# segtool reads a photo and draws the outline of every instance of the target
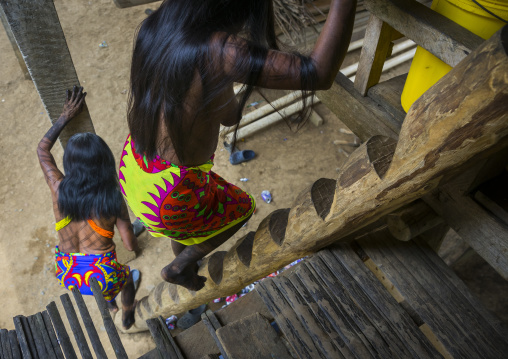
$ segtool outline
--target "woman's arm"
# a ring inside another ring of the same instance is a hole
[[[58,185],[63,178],[63,174],[57,167],[54,159],[50,151],[64,127],[78,114],[82,111],[83,106],[86,93],[83,93],[83,88],[75,86],[72,91],[67,90],[67,96],[62,113],[58,119],[40,141],[37,148],[37,153],[41,167],[47,183],[52,191],[56,192]]]
[[[132,251],[139,252],[139,246],[137,238],[134,234],[131,222],[129,216],[127,207],[124,200],[122,198],[122,206],[121,215],[117,218],[116,225],[122,240],[124,246],[127,250]]]
[[[338,72],[347,51],[352,33],[356,8],[356,0],[332,0],[326,22],[309,57],[317,72],[317,83],[313,85],[315,90],[325,90],[330,88]],[[300,58],[293,54],[279,51],[269,50],[268,55],[257,86],[276,89],[297,90],[311,90],[301,88],[300,68],[301,64]],[[237,38],[230,38],[226,43],[224,69],[226,73],[233,76],[237,82],[243,82],[247,79],[245,69],[239,69],[237,64],[248,63],[244,58],[250,55],[247,50],[247,42]]]

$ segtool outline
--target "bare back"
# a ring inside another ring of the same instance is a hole
[[[184,131],[187,135],[185,141],[185,153],[186,163],[180,162],[172,145],[162,118],[160,119],[159,128],[159,137],[156,143],[166,143],[165,149],[159,150],[159,155],[167,161],[177,165],[192,166],[197,166],[206,163],[214,153],[217,147],[220,127],[221,124],[228,126],[235,124],[235,119],[238,109],[238,102],[235,97],[233,89],[233,83],[221,93],[212,100],[212,101],[206,108],[202,109],[201,98],[202,100],[202,84],[199,75],[196,73],[188,94],[184,104]]]
[[[59,240],[59,250],[66,253],[104,254],[115,249],[115,245],[112,238],[105,237],[96,231],[105,230],[113,233],[116,224],[116,226],[126,249],[130,251],[139,249],[137,241],[133,231],[125,201],[122,199],[121,204],[120,215],[112,218],[90,218],[96,227],[95,231],[87,221],[72,221],[58,231]],[[54,213],[57,222],[63,219],[58,207],[58,190],[64,176],[57,166],[51,151],[54,144],[63,128],[81,111],[86,93],[83,93],[83,89],[75,86],[72,93],[68,91],[63,113],[41,140],[37,147],[37,153],[40,165],[49,188],[50,188]]]
[[[115,249],[115,245],[112,238],[108,238],[101,235],[94,230],[87,221],[72,221],[67,225],[58,231],[59,241],[59,251],[66,253],[103,254],[111,251]],[[106,220],[95,218],[92,219],[96,226],[108,231],[113,232],[116,218]],[[56,220],[60,221],[63,217],[58,209],[57,200],[58,202],[58,192],[52,192],[53,208]]]

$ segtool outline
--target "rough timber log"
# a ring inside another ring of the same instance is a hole
[[[26,80],[31,79],[30,75],[27,68],[22,55],[17,45],[5,15],[1,7],[0,5],[0,19],[7,35],[19,64],[22,72]]]
[[[390,54],[393,45],[392,41],[401,35],[397,33],[389,25],[373,15],[371,15],[367,27],[358,67],[359,69],[355,77],[355,87],[364,97],[368,89],[379,82],[385,60]]]
[[[59,20],[53,0],[0,0],[0,4],[6,16],[8,23],[25,61],[27,67],[36,88],[50,118],[51,122],[55,122],[61,113],[65,98],[65,90],[79,84],[79,82]],[[94,132],[93,125],[85,103],[83,112],[64,129],[59,138],[61,143],[64,148],[68,139],[74,134],[80,132]]]
[[[135,315],[136,322],[131,331],[146,330],[145,320],[159,315],[166,316],[192,308],[215,298],[236,292],[248,284],[293,261],[330,244],[435,189],[450,172],[481,157],[487,152],[508,146],[508,58],[505,47],[508,43],[508,26],[482,45],[431,88],[412,106],[404,121],[398,141],[385,136],[374,136],[363,144],[350,156],[337,180],[320,179],[298,197],[291,209],[277,210],[263,220],[256,232],[252,232],[241,239],[227,252],[217,252],[205,259],[198,274],[207,277],[206,287],[197,292],[191,292],[181,287],[162,282],[138,302]]]

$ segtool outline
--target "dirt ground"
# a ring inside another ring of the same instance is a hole
[[[0,123],[2,135],[0,139],[0,166],[3,172],[0,178],[0,272],[4,278],[0,282],[2,305],[0,312],[0,328],[13,329],[12,317],[19,314],[30,315],[45,309],[48,303],[55,301],[63,314],[59,296],[68,291],[58,285],[54,275],[53,247],[58,243],[50,195],[40,170],[35,151],[38,142],[51,125],[32,82],[24,78],[4,31],[0,29]],[[126,104],[133,34],[138,24],[146,17],[145,9],[158,7],[158,3],[126,9],[117,9],[111,0],[54,0],[80,82],[88,93],[87,102],[96,131],[110,146],[118,161],[128,131],[126,121]],[[240,186],[255,196],[258,204],[257,211],[247,226],[238,232],[237,237],[257,228],[260,221],[273,210],[290,206],[298,193],[321,177],[333,178],[353,148],[334,144],[335,140],[353,140],[353,136],[339,131],[345,127],[324,105],[318,105],[315,110],[325,118],[324,126],[316,127],[309,123],[295,134],[283,122],[238,144],[241,149],[252,149],[258,156],[249,163],[236,166],[229,165],[227,151],[220,146],[216,154],[216,165],[214,170],[230,181],[238,183],[240,178],[249,178]],[[127,264],[142,271],[142,280],[137,296],[143,297],[160,281],[159,270],[173,258],[168,240],[152,238],[144,232],[139,239],[144,252],[137,258],[118,247],[120,261],[132,260]],[[120,336],[129,355],[134,358],[152,349],[154,345],[146,333]],[[93,298],[85,297],[87,303],[108,353],[113,356]],[[267,188],[273,194],[273,203],[267,204],[261,200],[260,193]],[[60,167],[63,151],[57,144],[52,151]],[[272,99],[282,94],[267,91],[266,96]],[[353,54],[344,65],[356,60],[359,54]],[[97,46],[103,41],[109,45],[106,49]],[[262,98],[257,95],[252,98],[252,102]],[[397,72],[407,71],[407,67],[402,67]]]

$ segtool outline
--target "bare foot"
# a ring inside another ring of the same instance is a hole
[[[135,309],[137,302],[135,299],[131,307],[123,307],[122,318],[122,325],[125,330],[127,330],[134,324],[135,320],[134,313],[135,313]]]
[[[112,314],[116,313],[119,310],[117,305],[116,300],[113,300],[109,302],[106,302],[108,308]]]
[[[191,268],[187,268],[182,271],[174,270],[170,264],[161,270],[161,277],[167,282],[183,286],[187,289],[194,291],[198,291],[204,287],[206,281],[206,277],[200,276],[197,275],[196,270],[197,266],[191,266]]]

